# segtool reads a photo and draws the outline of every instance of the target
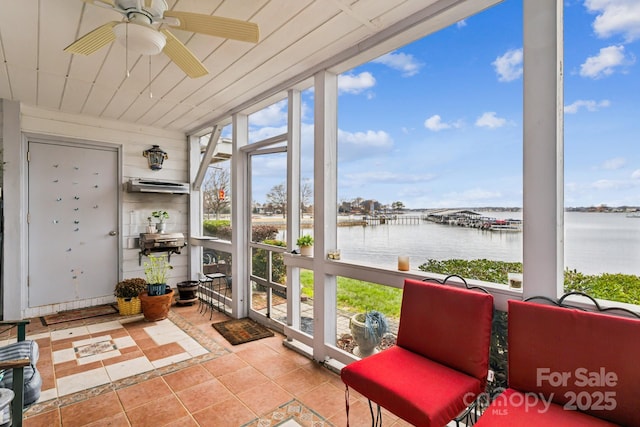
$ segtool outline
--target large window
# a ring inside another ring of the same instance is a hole
[[[409,255],[412,269],[417,269],[429,261],[487,259],[521,264],[522,258],[522,19],[521,1],[508,1],[495,7],[339,75],[338,188],[339,219],[338,242],[342,259],[396,269],[398,255]],[[507,284],[506,273],[496,281]]]
[[[565,288],[579,289],[599,298],[640,304],[640,192],[640,151],[637,140],[640,129],[640,102],[636,94],[640,92],[640,70],[637,63],[637,57],[640,50],[640,24],[618,19],[619,16],[632,16],[632,3],[596,2],[574,2],[565,5],[565,72],[564,76],[565,98],[564,116],[565,174]]]

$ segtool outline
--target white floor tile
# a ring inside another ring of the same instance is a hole
[[[109,376],[104,368],[96,368],[98,369],[91,370],[81,373],[71,375],[57,379],[58,396],[62,396],[111,382]]]
[[[117,320],[112,321],[101,323],[90,325],[88,325],[89,332],[93,334],[101,332],[106,331],[114,330],[123,328],[122,324]]]
[[[57,389],[55,388],[50,388],[52,389],[42,390],[38,402],[43,402],[48,400],[57,398],[58,396]]]
[[[112,381],[131,376],[144,372],[150,371],[154,369],[154,367],[146,357],[141,357],[106,366],[107,372]]]
[[[138,345],[136,343],[131,336],[126,336],[122,337],[114,338],[113,341],[117,347],[118,349],[125,348],[134,346]]]
[[[208,353],[208,351],[192,338],[188,337],[177,342],[177,344],[181,346],[186,351],[193,356]]]
[[[185,352],[186,353],[182,353],[170,356],[166,358],[156,360],[151,362],[155,368],[158,368],[166,366],[185,360],[190,359],[192,356]]]
[[[79,337],[85,335],[90,335],[88,328],[86,326],[82,326],[78,327],[60,330],[54,331],[51,332],[51,340],[53,341],[65,339],[75,337]]]
[[[65,362],[72,361],[76,360],[76,356],[73,348],[69,348],[67,349],[58,350],[52,352],[52,359],[54,364],[57,364]]]

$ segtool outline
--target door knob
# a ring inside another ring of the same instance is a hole
[[[117,234],[117,232],[115,231],[110,231],[109,234],[111,236],[116,236]]]

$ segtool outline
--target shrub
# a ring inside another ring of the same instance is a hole
[[[255,249],[252,258],[252,269],[253,275],[260,277],[266,280],[268,278],[267,263],[268,251],[263,249]],[[284,263],[284,256],[280,253],[273,253],[272,258],[272,281],[277,283],[284,284],[286,280],[286,267]],[[281,247],[286,247],[286,243],[279,240],[266,240],[261,243]]]
[[[128,278],[116,284],[114,291],[114,295],[119,298],[130,298],[137,297],[139,293],[145,291],[147,288],[147,281],[143,278]]]

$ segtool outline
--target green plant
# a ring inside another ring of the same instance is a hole
[[[380,341],[384,335],[388,332],[389,328],[388,326],[388,322],[384,314],[376,310],[369,310],[364,313],[360,313],[357,318],[359,321],[363,321],[365,328],[365,338],[373,338],[377,341]]]
[[[161,222],[162,222],[166,219],[169,219],[169,215],[167,211],[159,210],[157,211],[153,211],[151,215],[156,218]]]
[[[312,246],[314,241],[313,237],[310,235],[306,234],[302,236],[301,236],[297,239],[296,244],[299,246]]]
[[[168,262],[168,258],[165,254],[160,256],[148,255],[149,261],[144,263],[144,268],[146,279],[149,284],[166,284],[169,270],[173,268]]]
[[[139,293],[145,291],[147,286],[147,281],[143,278],[129,278],[122,281],[116,284],[114,292],[114,295],[119,298],[130,298],[137,297]]]

